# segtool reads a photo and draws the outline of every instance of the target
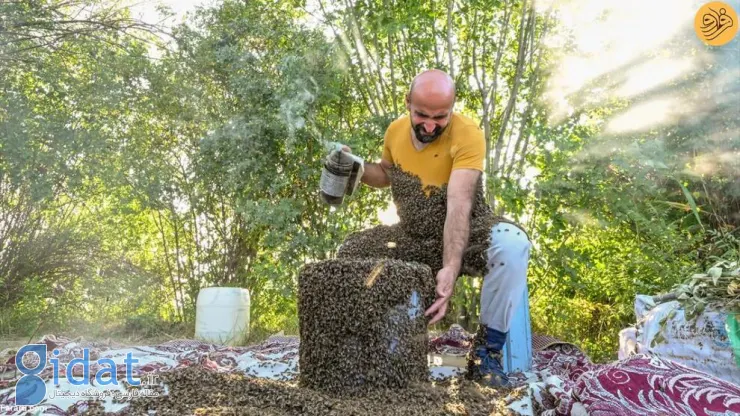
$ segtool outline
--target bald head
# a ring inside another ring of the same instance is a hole
[[[440,137],[451,120],[455,97],[455,87],[454,82],[450,76],[441,70],[428,70],[421,73],[414,78],[406,98],[406,106],[409,111],[412,129],[414,136],[419,142],[428,144]]]
[[[453,79],[446,72],[432,68],[417,75],[412,82],[408,93],[407,100],[425,106],[441,107],[446,106],[449,108],[454,104],[455,96],[455,87]]]

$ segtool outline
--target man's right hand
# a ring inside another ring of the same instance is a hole
[[[351,168],[351,163],[347,164],[349,160],[348,156],[342,157],[341,153],[346,153],[351,154],[351,148],[345,145],[337,143],[329,152],[327,156],[327,162],[335,169],[339,169],[344,170],[345,167],[348,173]]]
[[[351,154],[351,149],[348,145],[338,144],[328,153],[327,161],[332,161],[330,160],[337,161],[345,160],[348,158],[342,158],[340,154],[342,152],[346,153]]]
[[[384,188],[390,186],[390,180],[386,172],[392,165],[391,163],[384,160],[382,160],[378,163],[364,163],[364,172],[361,181],[369,186],[377,188]],[[352,153],[352,149],[348,145],[341,144],[341,148],[333,150],[330,154],[330,156],[334,154],[334,152],[343,151],[348,153]]]
[[[328,156],[331,157],[335,155],[336,153],[341,152],[352,153],[350,147],[346,145],[338,143],[337,142],[329,152]]]

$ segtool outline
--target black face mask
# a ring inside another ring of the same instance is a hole
[[[442,135],[447,126],[443,127],[437,125],[432,133],[428,134],[424,133],[423,127],[423,123],[421,123],[412,126],[416,137],[419,141],[426,144],[430,143],[434,141]]]

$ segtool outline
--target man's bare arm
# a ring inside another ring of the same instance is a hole
[[[456,279],[461,269],[463,253],[468,243],[470,223],[470,218],[475,190],[480,172],[472,169],[459,169],[452,171],[448,187],[448,195],[447,212],[444,229],[444,243],[443,266],[436,275],[437,284],[436,288],[437,300],[425,311],[425,316],[431,317],[429,324],[433,324],[440,321],[445,315],[449,301],[453,293]]]
[[[392,166],[390,162],[381,159],[380,163],[365,163],[364,168],[364,173],[361,179],[361,181],[369,186],[376,188],[384,188],[390,186],[390,179],[386,171],[388,169]]]
[[[444,229],[443,267],[452,269],[453,273],[459,273],[462,263],[462,257],[468,243],[470,227],[470,219],[474,196],[480,172],[473,169],[458,169],[452,171],[448,186],[447,199],[447,211]]]

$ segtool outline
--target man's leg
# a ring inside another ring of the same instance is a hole
[[[517,226],[510,223],[500,222],[491,229],[491,245],[487,252],[488,268],[481,291],[481,310],[480,319],[483,337],[476,348],[475,355],[481,361],[479,367],[480,375],[490,379],[489,383],[493,385],[509,385],[501,364],[501,351],[506,341],[513,316],[523,297],[527,282],[527,269],[531,244],[525,232]]]

